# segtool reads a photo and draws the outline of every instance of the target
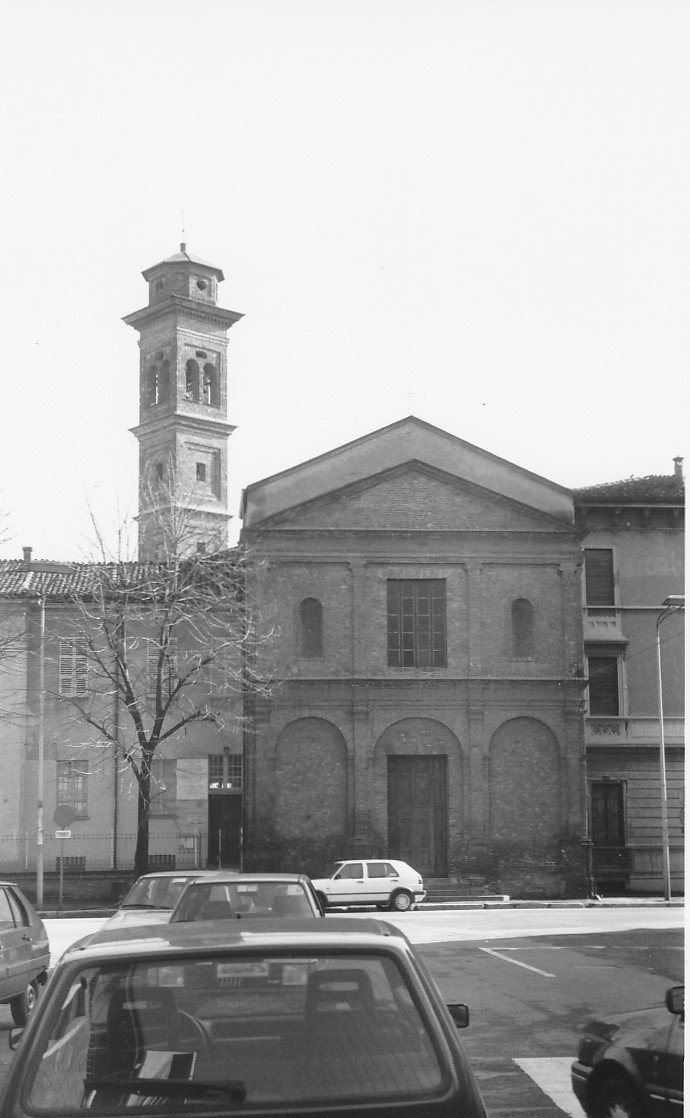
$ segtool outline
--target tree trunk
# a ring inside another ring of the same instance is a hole
[[[143,755],[138,780],[137,842],[135,852],[134,869],[137,876],[147,873],[149,868],[149,831],[151,768],[153,753],[147,750]]]

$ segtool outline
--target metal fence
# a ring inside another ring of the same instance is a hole
[[[90,872],[128,870],[133,868],[136,845],[136,834],[118,834],[116,838],[113,832],[107,832],[80,836],[71,831],[64,837],[57,837],[53,831],[44,833],[43,864],[45,872],[70,874]],[[174,828],[162,831],[159,824],[149,840],[149,870],[202,868],[206,866],[207,837],[205,832],[200,830],[184,835]],[[36,870],[38,862],[38,850],[35,831],[21,834],[0,834],[0,872],[6,873]]]

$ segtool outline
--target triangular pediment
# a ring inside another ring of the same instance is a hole
[[[487,494],[493,494],[496,502],[506,501],[512,506],[523,507],[526,515],[572,526],[574,519],[572,492],[415,417],[409,417],[248,486],[243,494],[242,513],[245,531],[295,518],[297,508],[301,515],[320,517],[322,502],[332,506],[331,513],[344,527],[364,517],[368,499],[363,494],[374,485],[386,524],[404,530],[415,527],[414,518],[418,516],[422,527],[426,501],[434,500],[434,516],[440,524],[446,516],[467,522],[472,515],[470,494],[485,494],[481,500],[484,517],[489,516],[486,507]],[[400,481],[395,482],[396,471],[411,471],[419,476],[412,486],[408,504],[401,498]],[[451,502],[453,512],[443,512],[443,500]],[[430,479],[435,476],[438,483],[434,489]],[[427,481],[420,480],[425,469]],[[465,499],[455,496],[464,491]],[[342,509],[334,507],[344,500]]]
[[[286,510],[263,521],[262,527],[271,529],[365,531],[551,531],[564,526],[552,517],[463,479],[459,479],[420,462],[410,462]]]

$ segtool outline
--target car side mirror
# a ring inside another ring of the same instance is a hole
[[[467,1005],[463,1003],[451,1003],[446,1006],[457,1029],[467,1028],[469,1025],[469,1009]]]
[[[8,1036],[8,1044],[10,1049],[14,1051],[18,1048],[24,1031],[24,1028],[10,1028]]]
[[[684,985],[669,988],[666,992],[665,1001],[666,1006],[670,1013],[675,1015],[684,1016],[684,1003],[685,989]]]

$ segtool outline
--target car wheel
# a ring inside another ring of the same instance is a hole
[[[403,890],[399,890],[392,895],[390,902],[390,910],[401,912],[407,911],[412,907],[412,896],[407,892]]]
[[[36,982],[32,980],[21,994],[11,999],[10,1006],[12,1017],[15,1024],[22,1027],[26,1025],[29,1017],[36,1003],[38,996],[38,986]]]
[[[594,1118],[644,1118],[646,1111],[639,1094],[632,1082],[623,1076],[617,1075],[612,1075],[596,1086],[592,1096],[592,1108],[591,1112]]]

